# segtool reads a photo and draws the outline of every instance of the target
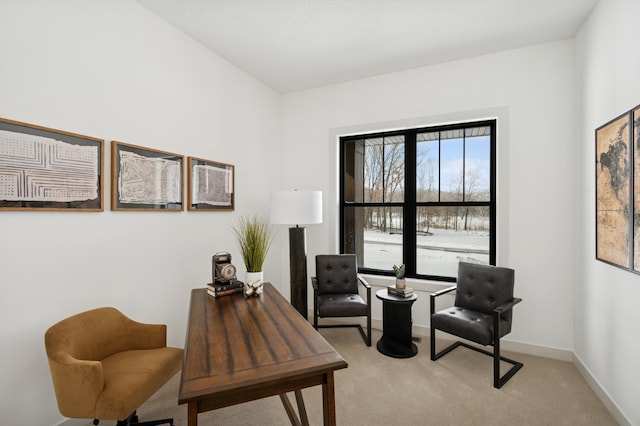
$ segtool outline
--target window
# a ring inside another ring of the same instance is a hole
[[[457,265],[460,260],[495,264],[496,229],[495,176],[496,120],[341,137],[340,142],[340,235],[342,243],[341,252],[357,254],[360,272],[392,276],[392,265],[405,263],[407,277],[424,278],[453,281],[457,274]]]

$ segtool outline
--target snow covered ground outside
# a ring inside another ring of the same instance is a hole
[[[417,272],[420,274],[456,277],[457,273],[457,267],[458,261],[465,260],[489,264],[489,233],[485,231],[457,231],[431,228],[432,235],[417,235]],[[366,230],[364,237],[364,266],[377,269],[390,270],[394,264],[402,264],[402,235],[386,233],[370,230]]]

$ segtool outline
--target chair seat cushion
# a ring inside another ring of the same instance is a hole
[[[97,401],[95,412],[96,418],[103,420],[122,420],[139,407],[182,368],[183,349],[170,347],[163,347],[155,349],[133,350],[117,353],[102,360],[104,380],[104,388]]]
[[[318,312],[320,317],[344,317],[367,316],[367,305],[363,298],[358,294],[327,294],[327,295],[318,295]]]
[[[431,322],[432,327],[434,328],[486,346],[493,344],[493,319],[492,315],[477,312],[454,306],[437,312],[432,315]],[[501,337],[508,333],[508,322],[501,319]]]

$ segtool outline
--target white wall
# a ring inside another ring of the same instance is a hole
[[[252,212],[268,215],[269,191],[279,187],[280,149],[280,96],[129,0],[0,1],[0,117],[106,139],[105,160],[106,179],[104,213],[30,212],[0,212],[0,371],[2,423],[14,425],[54,425],[63,419],[57,410],[43,344],[43,334],[49,326],[68,315],[94,307],[112,304],[138,321],[168,323],[169,345],[183,346],[190,289],[203,286],[211,278],[211,254],[229,249],[243,272],[240,257],[230,229],[240,214]],[[236,166],[236,213],[186,212],[110,212],[110,140],[116,140],[181,154],[230,163]],[[275,253],[268,256],[265,278],[281,284],[279,261]],[[288,296],[288,285],[282,291]]]
[[[574,283],[575,317],[575,332],[574,351],[579,363],[590,373],[626,419],[617,418],[621,423],[640,424],[640,406],[638,402],[640,375],[640,342],[638,334],[637,302],[640,298],[640,276],[595,260],[595,129],[611,119],[640,104],[640,56],[638,52],[640,4],[637,0],[602,0],[596,7],[576,38],[577,54],[577,82],[581,96],[578,103],[579,132],[576,141],[578,184],[576,188],[577,216],[575,239],[577,265]]]
[[[573,41],[563,41],[370,78],[283,96],[283,163],[287,165],[282,181],[310,188],[324,190],[326,223],[308,228],[308,256],[336,250],[337,206],[336,136],[342,132],[373,131],[412,125],[423,125],[498,115],[499,186],[498,190],[499,230],[498,264],[516,268],[516,294],[525,300],[516,308],[514,329],[507,340],[562,351],[572,351],[572,287],[573,279],[572,250],[573,193],[574,187],[572,141],[574,137]],[[428,295],[421,294],[414,307],[413,322],[418,327],[428,325]]]

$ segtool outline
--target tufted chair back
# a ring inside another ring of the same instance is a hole
[[[514,277],[515,273],[513,269],[488,265],[459,262],[455,306],[466,309],[490,315],[495,308],[513,299],[514,287]],[[501,315],[501,320],[505,321],[500,331],[505,334],[511,332],[511,323],[512,311],[509,310]]]
[[[318,286],[318,295],[331,294],[353,294],[358,293],[357,270],[356,254],[331,254],[329,255],[316,255],[316,274]]]

